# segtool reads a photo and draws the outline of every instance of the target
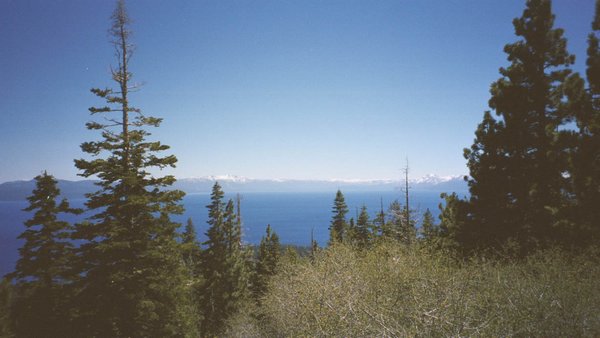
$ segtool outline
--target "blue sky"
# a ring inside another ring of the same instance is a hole
[[[344,179],[398,178],[408,157],[413,177],[429,174],[450,175],[467,173],[461,149],[471,145],[475,129],[488,105],[490,84],[499,77],[498,68],[508,64],[502,46],[515,40],[511,19],[521,15],[525,1],[458,0],[334,1],[182,1],[132,0],[127,3],[133,22],[135,53],[131,66],[136,81],[145,84],[130,100],[147,114],[164,118],[164,123],[151,136],[171,146],[179,161],[177,169],[166,171],[180,177],[231,174],[257,178]],[[89,88],[111,86],[109,68],[115,62],[107,34],[114,1],[69,0],[0,0],[0,159],[0,182],[31,178],[44,170],[63,179],[79,179],[72,160],[83,156],[78,144],[98,137],[97,133],[85,130],[84,123],[91,120],[86,108],[102,103],[89,92]],[[575,70],[584,71],[586,39],[591,27],[594,0],[554,0],[557,27],[565,28],[569,51],[577,55]]]

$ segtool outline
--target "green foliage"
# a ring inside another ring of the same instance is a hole
[[[387,239],[394,239],[406,245],[413,243],[416,236],[416,231],[414,217],[409,217],[413,211],[408,209],[397,200],[394,200],[390,205],[388,209],[388,220],[382,228],[381,233],[382,236]]]
[[[199,291],[203,298],[202,311],[204,317],[201,325],[202,335],[211,336],[220,334],[224,328],[224,324],[230,316],[238,312],[240,306],[248,300],[250,273],[249,269],[250,251],[243,248],[241,244],[241,227],[239,215],[234,214],[234,202],[230,199],[225,206],[222,201],[224,194],[218,182],[212,187],[211,202],[207,207],[209,211],[208,223],[210,227],[206,233],[208,240],[203,243],[206,247],[202,254],[202,271],[204,282]]]
[[[104,116],[106,123],[91,122],[86,125],[91,130],[101,130],[102,139],[83,143],[80,148],[92,158],[75,160],[75,164],[83,177],[99,177],[99,191],[89,194],[86,206],[95,213],[87,221],[77,226],[75,238],[81,241],[77,266],[80,277],[73,291],[76,295],[73,306],[76,334],[84,336],[124,337],[139,336],[183,336],[194,333],[194,328],[190,300],[191,288],[187,285],[188,275],[181,259],[181,250],[177,230],[180,224],[171,221],[170,215],[183,213],[181,202],[184,192],[167,189],[175,180],[173,176],[156,177],[150,174],[151,170],[174,167],[177,159],[172,155],[160,157],[159,153],[170,148],[164,144],[145,140],[150,134],[146,128],[160,126],[161,119],[143,115],[140,110],[130,105],[128,94],[132,87],[129,63],[132,53],[130,22],[123,1],[119,1],[112,17],[111,35],[118,66],[112,69],[112,78],[118,89],[91,89],[92,93],[106,101],[106,106],[89,108],[90,114]]]
[[[511,65],[500,69],[502,77],[492,84],[490,106],[499,118],[495,119],[489,112],[485,112],[483,121],[478,127],[473,147],[464,150],[470,172],[469,184],[471,195],[469,206],[470,218],[465,225],[472,236],[465,245],[469,246],[500,247],[509,240],[514,241],[526,252],[540,245],[560,239],[560,232],[555,230],[561,219],[556,211],[564,205],[565,170],[567,162],[562,148],[560,127],[568,121],[562,109],[565,97],[564,86],[571,72],[568,68],[575,60],[567,51],[562,29],[553,29],[554,18],[549,0],[529,0],[521,18],[514,19],[515,34],[523,39],[504,47]]]
[[[14,271],[6,276],[16,282],[15,289],[16,294],[12,306],[11,317],[14,324],[14,331],[17,336],[60,336],[68,334],[66,322],[69,320],[66,287],[73,281],[74,277],[70,264],[73,260],[74,250],[73,245],[68,241],[72,228],[70,224],[57,218],[59,214],[79,214],[81,210],[71,209],[66,199],[57,204],[60,192],[57,186],[57,181],[45,172],[35,177],[36,187],[29,198],[29,206],[24,211],[34,212],[33,217],[25,222],[26,229],[18,238],[24,240],[24,244],[19,250],[20,256]]]
[[[597,253],[589,252],[581,256],[572,256],[559,251],[544,251],[520,262],[498,262],[482,260],[460,262],[450,259],[443,251],[438,253],[386,243],[365,251],[356,251],[344,245],[337,245],[322,251],[314,262],[302,261],[282,268],[274,278],[260,310],[264,317],[259,327],[270,336],[345,336],[349,337],[384,336],[594,336],[600,335],[600,284],[596,283],[600,275],[600,267]]]
[[[569,115],[575,119],[578,129],[578,133],[573,133],[570,145],[569,154],[571,154],[569,166],[570,172],[570,181],[569,192],[574,196],[567,215],[570,222],[566,223],[567,229],[563,235],[579,246],[598,242],[600,238],[600,207],[600,136],[600,49],[599,45],[600,25],[600,2],[597,1],[592,33],[588,36],[587,63],[587,71],[588,89],[584,90],[584,80],[578,77],[574,78],[566,89],[569,100],[567,107]]]
[[[267,289],[267,285],[270,278],[275,275],[281,252],[281,248],[278,235],[274,232],[272,232],[270,225],[267,225],[266,231],[266,235],[262,237],[258,250],[253,286],[253,291],[256,298],[259,299],[263,296]]]
[[[423,219],[421,223],[421,232],[422,240],[429,243],[439,238],[440,234],[439,233],[439,227],[435,223],[433,216],[430,210],[427,208],[423,215]]]
[[[348,235],[348,225],[346,219],[346,215],[348,212],[348,208],[345,202],[344,196],[340,190],[338,190],[334,201],[334,205],[332,211],[333,214],[330,227],[329,226],[330,233],[330,237],[329,244],[332,244],[336,242],[342,242]]]
[[[201,249],[199,241],[198,241],[195,228],[191,218],[188,218],[184,231],[182,235],[182,243],[181,247],[183,259],[186,266],[190,273],[193,278],[198,278],[200,273],[201,259]]]
[[[386,216],[383,206],[383,201],[381,198],[380,205],[380,210],[373,221],[373,237],[377,240],[383,237],[384,237],[384,233],[387,235]]]
[[[460,199],[456,193],[449,195],[442,192],[441,197],[445,203],[439,205],[440,211],[440,223],[439,230],[440,240],[438,243],[443,248],[451,250],[460,250],[468,252],[472,251],[476,243],[473,243],[471,239],[472,233],[467,231],[466,221],[467,219],[468,205],[466,200]]]
[[[363,205],[357,219],[356,224],[352,226],[348,242],[357,247],[363,249],[367,248],[370,244],[372,237],[372,233],[370,232],[372,225],[365,205]]]

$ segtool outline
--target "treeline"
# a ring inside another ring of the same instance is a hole
[[[157,177],[150,172],[177,164],[175,155],[161,155],[170,148],[158,141],[148,141],[150,127],[158,127],[162,120],[144,114],[130,103],[129,92],[136,90],[129,67],[132,50],[130,20],[122,0],[113,13],[110,32],[117,62],[111,73],[116,88],[95,88],[90,91],[106,103],[88,109],[95,118],[86,128],[100,133],[100,138],[80,145],[87,158],[74,160],[83,177],[98,177],[98,191],[87,195],[85,221],[73,225],[62,220],[63,214],[81,214],[83,210],[70,207],[57,188],[55,179],[45,172],[38,177],[27,210],[33,214],[20,238],[24,242],[16,268],[0,285],[0,334],[9,337],[182,337],[233,335],[413,335],[423,331],[435,335],[549,335],[540,323],[564,330],[565,336],[600,333],[597,318],[587,315],[598,311],[595,265],[560,256],[555,261],[526,264],[538,251],[557,246],[570,252],[582,250],[595,257],[592,247],[600,237],[600,0],[597,4],[588,47],[586,80],[570,69],[575,57],[567,52],[563,31],[554,27],[550,0],[528,0],[522,16],[514,20],[515,34],[522,39],[505,47],[510,66],[499,69],[502,77],[492,84],[490,106],[477,130],[473,146],[464,152],[469,169],[470,198],[444,194],[439,223],[428,210],[421,217],[397,200],[371,220],[365,206],[355,218],[347,219],[348,208],[340,191],[335,196],[328,249],[320,249],[314,240],[305,259],[292,249],[282,251],[278,236],[268,227],[258,249],[242,245],[240,201],[226,200],[218,183],[214,185],[208,210],[207,242],[199,243],[191,219],[182,232],[170,216],[183,213],[183,192],[169,189],[175,180],[172,176]],[[567,302],[584,271],[588,298],[581,299],[583,306]],[[527,315],[522,325],[500,320],[515,309]],[[564,263],[577,265],[565,273],[539,273],[547,268],[556,269]],[[544,318],[545,307],[568,309]],[[518,295],[505,285],[525,283]],[[470,293],[487,295],[478,299],[464,298]],[[544,298],[549,290],[562,296]],[[565,279],[563,284],[548,281],[556,277]],[[522,270],[511,262],[525,262]],[[499,256],[510,260],[488,260]]]
[[[267,278],[273,271],[281,250],[278,237],[269,227],[255,255],[253,248],[242,245],[239,204],[223,200],[223,193],[219,185],[215,183],[208,208],[209,217],[206,243],[198,243],[191,219],[181,234],[179,225],[170,216],[184,212],[181,202],[184,192],[168,188],[176,181],[173,176],[156,177],[149,171],[175,166],[177,160],[174,155],[160,155],[170,147],[156,141],[148,141],[149,129],[160,125],[161,119],[146,115],[130,103],[129,94],[139,88],[132,82],[132,74],[129,68],[132,52],[130,21],[124,2],[119,0],[111,18],[112,22],[109,32],[117,63],[111,70],[115,88],[95,88],[90,91],[105,103],[89,108],[91,116],[101,116],[86,124],[88,130],[100,132],[100,138],[82,144],[81,149],[88,157],[74,160],[82,177],[98,177],[98,191],[86,195],[86,220],[76,224],[62,221],[64,214],[81,214],[83,210],[70,207],[66,199],[61,200],[56,180],[46,172],[36,177],[36,187],[25,210],[33,215],[25,224],[26,229],[19,237],[24,243],[19,251],[20,257],[13,272],[7,275],[1,286],[1,336],[7,337],[189,337],[218,335],[228,317],[244,304],[253,302],[264,292]]]

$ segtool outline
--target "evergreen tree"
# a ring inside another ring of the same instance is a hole
[[[188,218],[184,231],[182,235],[182,253],[184,262],[190,272],[192,277],[197,278],[200,271],[201,253],[201,247],[197,237],[195,228],[191,218]]]
[[[392,238],[396,240],[400,241],[402,237],[402,230],[404,227],[404,221],[405,219],[402,205],[398,200],[394,200],[390,205],[388,209],[388,221],[386,227],[385,236]]]
[[[466,231],[465,223],[467,219],[468,207],[468,202],[465,200],[458,197],[456,193],[448,194],[442,192],[441,197],[444,201],[445,205],[441,203],[439,205],[440,213],[439,217],[440,221],[439,229],[440,243],[439,242],[440,247],[454,251],[459,250],[467,253],[472,248],[466,245],[473,243],[470,236],[474,235],[470,232]]]
[[[344,196],[340,190],[338,190],[335,197],[333,209],[333,215],[329,229],[330,231],[330,245],[336,242],[340,243],[344,240],[347,230],[346,214],[348,213],[348,208],[345,202]]]
[[[596,1],[595,16],[592,25],[592,32],[588,37],[587,62],[587,74],[588,85],[587,92],[583,89],[584,81],[578,77],[572,80],[572,86],[568,88],[569,101],[568,108],[574,117],[579,130],[576,135],[570,163],[572,185],[570,191],[573,195],[575,206],[572,210],[571,218],[572,223],[567,236],[573,239],[573,243],[582,245],[596,243],[600,238],[600,185],[600,48],[599,44],[600,34],[600,1]]]
[[[58,219],[58,214],[79,214],[82,210],[70,208],[66,199],[56,203],[60,193],[55,178],[45,172],[35,178],[36,187],[29,198],[29,206],[23,211],[34,212],[33,217],[25,222],[26,229],[18,238],[24,240],[24,244],[19,250],[20,257],[16,264],[15,271],[6,276],[16,282],[16,297],[13,304],[12,317],[15,334],[20,337],[36,337],[49,336],[56,337],[68,335],[69,319],[66,300],[68,295],[66,288],[74,279],[73,273],[70,267],[73,260],[73,246],[69,240],[72,227],[69,223]]]
[[[83,177],[98,177],[100,190],[88,195],[87,207],[96,213],[87,222],[77,226],[75,238],[83,241],[80,247],[80,279],[77,284],[75,309],[77,314],[77,331],[80,336],[99,337],[167,336],[174,337],[194,334],[194,324],[190,314],[189,296],[192,290],[186,285],[187,275],[181,259],[181,250],[177,230],[180,224],[171,221],[170,215],[182,213],[183,207],[179,204],[184,192],[168,189],[175,181],[173,176],[156,177],[148,172],[155,168],[174,167],[177,160],[173,155],[161,157],[157,154],[170,148],[158,142],[145,141],[150,134],[146,129],[160,126],[161,119],[144,115],[130,104],[129,92],[134,89],[129,65],[132,53],[130,22],[123,0],[119,0],[112,16],[112,25],[109,31],[118,65],[110,71],[118,89],[91,89],[92,93],[106,101],[106,106],[89,108],[92,115],[104,115],[105,123],[89,122],[86,127],[91,130],[101,130],[102,139],[83,143],[80,148],[93,159],[79,159],[74,162]]]
[[[411,244],[416,237],[415,219],[409,216],[413,213],[413,210],[409,210],[406,206],[402,206],[398,200],[394,200],[390,205],[388,209],[388,223],[385,228],[385,232],[389,234],[398,241],[405,244]]]
[[[427,208],[423,215],[423,219],[421,224],[421,228],[422,238],[425,242],[431,242],[437,238],[438,234],[438,229],[434,221],[433,216],[430,210]]]
[[[234,202],[230,199],[226,205],[224,214],[227,249],[226,255],[225,280],[224,286],[226,287],[225,294],[227,300],[225,312],[228,316],[237,312],[249,298],[250,294],[250,280],[252,268],[251,264],[253,253],[242,246],[241,233],[241,226],[240,219],[234,211]]]
[[[550,0],[528,0],[522,18],[514,19],[515,34],[523,39],[505,46],[511,66],[499,69],[502,77],[492,84],[490,106],[500,118],[496,121],[488,112],[484,116],[484,120],[478,129],[473,147],[464,151],[470,171],[469,185],[471,193],[470,214],[472,223],[466,225],[476,236],[470,246],[480,245],[485,246],[501,245],[512,237],[525,250],[531,249],[537,242],[551,240],[556,235],[551,231],[557,220],[553,211],[563,203],[562,188],[564,184],[564,163],[558,141],[558,128],[566,121],[559,108],[563,99],[563,85],[571,71],[567,67],[574,62],[574,57],[567,52],[562,30],[553,28],[553,18]]]
[[[370,221],[366,206],[364,204],[361,208],[359,216],[358,216],[355,228],[353,241],[355,245],[359,248],[366,248],[369,246],[371,238],[371,234],[370,230],[372,227],[371,221]]]
[[[281,248],[278,235],[274,232],[272,232],[270,225],[267,225],[266,232],[266,236],[262,236],[258,251],[255,278],[253,285],[254,293],[257,298],[260,298],[266,291],[269,278],[275,274],[277,266],[280,256]]]
[[[225,206],[222,201],[224,194],[218,182],[212,187],[211,202],[207,207],[209,211],[208,223],[210,226],[206,234],[208,240],[203,243],[206,247],[202,255],[202,267],[204,282],[201,291],[203,298],[203,311],[204,319],[201,326],[203,335],[210,336],[218,335],[222,329],[225,321],[238,310],[241,304],[246,300],[249,281],[249,274],[247,270],[248,253],[241,247],[241,233],[239,219],[234,211],[234,204],[231,199]]]
[[[383,206],[383,201],[381,197],[380,202],[380,210],[376,217],[373,221],[373,236],[374,238],[378,238],[384,236],[384,231],[385,233],[389,232],[387,228],[386,227],[385,212]]]

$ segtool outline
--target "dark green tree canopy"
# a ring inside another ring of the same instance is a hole
[[[82,210],[70,208],[66,199],[58,200],[60,192],[57,186],[57,181],[45,172],[35,177],[36,187],[28,198],[29,206],[24,211],[33,212],[33,216],[25,222],[26,229],[18,238],[24,240],[24,244],[19,250],[20,256],[15,267],[15,271],[7,276],[15,281],[15,285],[18,296],[14,302],[11,315],[15,333],[19,336],[27,337],[40,336],[61,336],[69,334],[67,322],[69,321],[66,289],[73,281],[75,277],[71,265],[73,261],[74,247],[69,240],[72,227],[68,222],[59,219],[60,214],[79,214]]]
[[[271,276],[275,275],[281,252],[281,248],[278,235],[272,231],[271,226],[267,224],[266,235],[261,238],[261,241],[258,249],[253,287],[254,295],[259,299],[266,292],[269,279]]]
[[[204,317],[201,326],[203,335],[210,336],[220,335],[225,321],[238,310],[238,308],[248,297],[250,277],[248,269],[249,254],[242,246],[240,216],[235,213],[234,203],[231,199],[225,204],[223,203],[224,193],[217,181],[212,188],[211,202],[208,206],[208,220],[209,228],[206,233],[207,239],[204,243],[205,247],[202,253],[202,274],[204,280],[200,292],[203,296],[202,311]]]
[[[77,285],[78,328],[84,336],[181,336],[193,328],[183,311],[187,308],[189,288],[185,284],[187,276],[181,260],[177,230],[180,225],[170,219],[170,215],[184,212],[180,202],[184,192],[167,189],[175,180],[173,176],[158,177],[150,173],[154,170],[175,166],[177,159],[172,155],[162,156],[158,154],[170,148],[157,141],[146,141],[150,134],[146,129],[160,126],[161,119],[147,116],[130,104],[129,92],[138,88],[132,82],[132,74],[129,68],[133,47],[131,40],[130,20],[123,1],[120,0],[113,14],[110,33],[117,63],[110,71],[117,88],[91,89],[92,93],[105,101],[105,105],[88,109],[93,116],[102,116],[102,122],[88,122],[87,129],[101,131],[101,140],[82,143],[81,148],[90,157],[74,161],[82,177],[98,177],[99,190],[88,195],[87,207],[93,212],[88,221],[77,226],[76,239],[81,240],[79,272],[81,277]]]
[[[330,232],[330,244],[337,242],[339,243],[343,241],[345,236],[347,236],[347,229],[348,227],[346,219],[346,215],[348,212],[348,208],[345,202],[344,196],[340,190],[338,190],[334,201],[334,205],[332,209],[333,216],[332,217],[331,223],[329,228]]]
[[[565,203],[563,192],[566,183],[565,174],[567,161],[562,150],[560,127],[568,121],[562,109],[565,98],[564,87],[572,70],[568,68],[574,61],[574,56],[568,53],[562,29],[553,28],[554,18],[549,0],[529,0],[521,17],[514,20],[515,33],[521,39],[504,47],[510,66],[499,69],[502,77],[492,84],[489,104],[499,119],[486,112],[483,121],[478,128],[473,146],[464,151],[470,172],[469,185],[471,195],[468,215],[470,219],[465,225],[464,231],[474,234],[472,246],[489,246],[500,245],[513,238],[526,251],[540,244],[555,240],[560,235],[554,230],[559,221],[557,210]]]

